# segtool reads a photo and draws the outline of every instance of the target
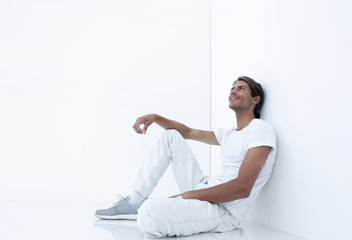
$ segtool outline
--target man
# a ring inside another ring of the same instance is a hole
[[[167,130],[156,145],[148,159],[143,163],[132,186],[134,190],[130,196],[121,199],[116,205],[111,208],[97,211],[96,216],[103,219],[130,219],[138,212],[137,223],[141,230],[158,237],[188,235],[203,232],[223,232],[235,229],[244,221],[251,205],[271,175],[276,153],[276,136],[271,126],[266,122],[259,119],[261,109],[264,99],[264,93],[260,84],[247,77],[239,77],[232,86],[229,97],[229,107],[236,112],[237,127],[227,129],[220,129],[214,132],[193,129],[175,121],[153,114],[143,116],[137,119],[133,127],[138,134],[145,134],[150,124],[155,123]],[[211,178],[203,174],[196,160],[185,139],[190,139],[214,145],[220,145],[222,153],[222,169],[219,175]],[[160,178],[170,164],[181,193],[164,199],[147,199]]]

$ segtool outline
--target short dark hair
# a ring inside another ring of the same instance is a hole
[[[260,118],[260,111],[263,105],[264,101],[264,92],[262,86],[254,80],[248,77],[244,76],[240,76],[233,84],[233,86],[236,82],[241,81],[246,82],[248,85],[250,89],[252,98],[253,97],[260,96],[260,102],[256,104],[256,105],[253,111],[255,118]]]

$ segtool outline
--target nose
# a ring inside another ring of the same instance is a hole
[[[230,93],[230,95],[236,95],[237,94],[237,90],[236,89],[232,89]]]

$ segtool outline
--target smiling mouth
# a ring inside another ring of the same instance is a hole
[[[234,97],[230,98],[230,101],[234,101],[239,99],[239,97]]]

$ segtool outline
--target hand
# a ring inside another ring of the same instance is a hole
[[[133,126],[133,130],[134,129],[136,133],[141,134],[146,134],[147,128],[153,123],[155,119],[155,115],[153,114],[149,114],[138,118],[137,119]],[[144,124],[143,129],[139,126],[143,124],[143,126]]]
[[[179,196],[180,196],[184,199],[191,199],[193,198],[192,193],[192,191],[187,191],[189,192],[184,192],[184,193],[171,196],[168,198],[175,198]]]
[[[171,196],[168,198],[175,198],[179,196],[183,197],[182,196],[182,194],[179,194]]]

